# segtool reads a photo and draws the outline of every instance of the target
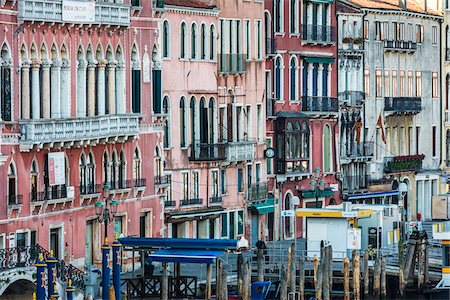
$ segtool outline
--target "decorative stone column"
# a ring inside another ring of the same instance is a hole
[[[98,115],[105,115],[106,107],[105,92],[106,94],[105,79],[105,70],[107,62],[106,60],[100,60],[98,61],[97,70],[97,93]]]
[[[116,80],[115,76],[116,70],[116,62],[111,62],[107,65],[108,75],[108,92],[107,90],[108,96],[108,110],[109,114],[116,114]]]
[[[50,93],[51,97],[51,118],[60,118],[61,116],[61,97],[60,90],[61,78],[60,74],[61,70],[61,61],[57,60],[54,60],[52,64],[50,78],[51,76],[51,89]]]
[[[30,62],[28,61],[24,61],[21,65],[21,97],[22,119],[30,119]]]
[[[86,115],[86,70],[87,64],[85,60],[78,60],[77,64],[77,117],[85,117]]]
[[[61,61],[60,84],[60,118],[66,118],[70,117],[71,113],[71,104],[72,106],[71,99],[71,74],[70,61],[65,59]]]
[[[88,109],[87,107],[88,115],[89,116],[94,116],[95,114],[95,99],[95,75],[96,61],[90,61],[89,63],[88,61],[87,82],[88,85],[87,90],[87,101]]]
[[[116,110],[117,114],[122,114],[126,113],[126,104],[125,83],[125,63],[123,62],[118,62],[116,69],[116,75],[115,79],[116,85]]]
[[[32,119],[39,119],[40,117],[40,78],[39,74],[40,66],[40,61],[36,59],[32,61],[32,69],[31,73],[32,83],[31,91],[32,97],[31,102],[32,100]]]
[[[42,69],[42,105],[43,103],[42,108],[43,118],[46,119],[50,118],[51,103],[50,100],[50,68],[52,64],[53,63],[49,60],[43,60],[41,65]]]

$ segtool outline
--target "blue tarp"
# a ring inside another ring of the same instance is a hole
[[[162,249],[154,252],[147,257],[156,262],[164,262],[187,263],[202,263],[209,264],[214,263],[215,258],[223,253],[223,251],[215,250],[199,250],[177,249]]]
[[[177,238],[145,238],[127,237],[119,238],[119,242],[124,246],[145,249],[191,249],[214,250],[236,250],[238,240],[224,239],[199,239]]]
[[[399,195],[399,191],[397,190],[392,190],[394,191],[376,192],[366,193],[350,195],[348,196],[348,200],[360,199],[364,199],[378,197],[392,196]]]

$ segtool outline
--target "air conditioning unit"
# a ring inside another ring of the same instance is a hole
[[[383,216],[386,217],[392,217],[393,215],[393,208],[389,207],[387,207],[383,209]]]
[[[66,197],[69,198],[74,198],[75,196],[75,190],[74,186],[68,186],[66,192]]]

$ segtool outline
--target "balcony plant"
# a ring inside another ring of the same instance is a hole
[[[349,37],[344,37],[342,40],[343,43],[353,43],[354,39],[353,41],[353,38]]]

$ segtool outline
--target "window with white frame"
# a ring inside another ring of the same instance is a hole
[[[434,98],[438,98],[439,96],[439,86],[438,73],[436,72],[432,72],[432,97]]]
[[[276,33],[280,33],[284,32],[284,27],[283,29],[284,23],[284,1],[282,0],[273,0],[275,1],[274,6],[275,13],[274,16],[274,23],[275,27],[274,29]]]
[[[283,81],[283,69],[284,69],[283,65],[283,61],[281,56],[278,56],[275,61],[275,75],[274,82],[275,80],[274,89],[274,93],[276,100],[282,100],[283,98],[283,90],[284,86]]]
[[[212,172],[211,170],[211,186],[212,196],[214,197],[218,197],[219,195],[219,175],[217,170],[213,170]]]
[[[290,67],[290,100],[293,101],[297,101],[299,100],[298,91],[298,69],[299,71],[297,58],[294,55],[292,58],[291,56]]]
[[[187,34],[186,23],[184,22],[181,23],[180,36],[180,58],[185,59],[187,56]]]
[[[290,32],[293,33],[298,33],[299,31],[299,25],[298,27],[299,21],[299,0],[290,0]]]
[[[199,172],[195,171],[193,172],[192,173],[192,191],[191,196],[192,194],[192,199],[199,199],[200,197],[200,185]]]
[[[210,29],[210,44],[209,49],[210,53],[210,60],[214,60],[215,59],[216,45],[216,33],[214,24],[211,24]]]
[[[416,97],[422,97],[422,75],[421,71],[416,71]]]
[[[220,172],[220,177],[221,191],[221,195],[223,195],[227,194],[227,182],[226,171],[225,169],[221,169]]]
[[[408,71],[408,97],[413,97],[414,86],[412,85],[414,84],[413,77],[413,73],[412,71]]]
[[[262,142],[263,134],[262,114],[262,106],[261,104],[257,104],[257,136],[258,142]]]
[[[204,60],[207,58],[206,48],[207,50],[207,39],[206,26],[207,25],[203,24],[201,26],[201,37],[200,45],[201,52],[200,57],[203,61]]]
[[[195,23],[194,22],[191,26],[191,59],[196,59],[197,57],[197,39],[198,35],[197,24]]]
[[[437,26],[432,26],[432,44],[435,45],[438,43],[438,31]]]
[[[168,58],[169,56],[170,38],[170,30],[169,23],[166,19],[163,23],[163,36],[162,34],[163,42],[163,56],[164,58]]]
[[[250,20],[244,20],[244,43],[246,59],[249,60],[251,59],[251,52],[250,47],[251,35],[250,24]]]
[[[189,198],[189,173],[187,172],[182,172],[182,196],[183,196],[182,200],[188,200]]]
[[[180,116],[180,147],[182,147],[182,148],[187,146],[187,132],[188,128],[187,123],[187,106],[185,97],[183,95],[180,100],[179,110]]]
[[[163,144],[164,148],[169,148],[171,145],[170,139],[171,140],[170,134],[171,136],[170,129],[170,101],[168,96],[166,95],[163,100],[163,113],[166,117],[164,123],[164,135]]]
[[[405,96],[405,72],[406,71],[402,70],[400,72],[400,96],[403,97]]]
[[[255,20],[255,27],[256,45],[256,59],[261,60],[262,58],[262,21],[260,20]]]

